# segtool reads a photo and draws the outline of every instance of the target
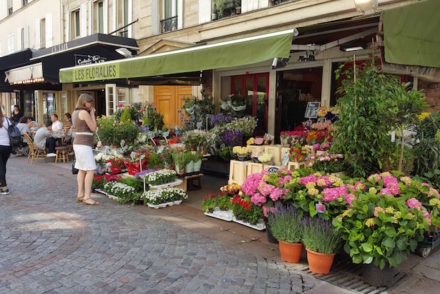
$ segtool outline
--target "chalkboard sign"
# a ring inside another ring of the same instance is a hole
[[[305,118],[317,118],[317,116],[318,110],[320,106],[320,102],[308,102],[306,111],[305,116]]]
[[[270,167],[268,170],[269,173],[276,173],[280,170],[276,167]]]

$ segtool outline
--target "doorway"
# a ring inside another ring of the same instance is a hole
[[[177,126],[183,126],[184,122],[180,118],[178,110],[182,108],[183,105],[186,98],[192,98],[192,86],[154,86],[154,103],[156,110],[164,116],[164,124],[169,128],[173,128]]]
[[[262,136],[267,132],[268,120],[268,106],[269,84],[269,73],[259,73],[257,74],[250,74],[234,76],[231,77],[231,94],[236,95],[240,95],[245,98],[246,106],[245,114],[252,116],[257,118],[257,127],[255,131],[255,136]]]

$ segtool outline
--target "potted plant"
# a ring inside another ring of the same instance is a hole
[[[301,243],[303,231],[302,223],[301,222],[302,218],[299,212],[294,207],[281,207],[276,212],[268,214],[268,223],[273,235],[279,242],[279,246],[281,258],[282,261],[293,263],[298,263],[300,259],[303,247],[303,244]]]
[[[194,168],[194,172],[199,172],[201,168],[203,156],[202,152],[197,152],[193,154]]]
[[[183,175],[185,171],[185,162],[186,158],[185,157],[185,153],[183,152],[174,151],[172,156],[173,158],[175,168],[176,172],[180,175]]]
[[[193,172],[194,170],[194,157],[192,153],[193,152],[185,152],[185,173],[188,174]]]
[[[108,160],[107,159],[107,163],[109,163],[109,167],[112,173],[113,174],[117,174],[121,173],[122,169],[122,168],[124,165],[124,163],[122,159],[120,158],[113,158]]]
[[[311,272],[318,274],[329,274],[335,255],[340,243],[340,238],[339,233],[336,232],[331,223],[325,221],[315,217],[316,218],[308,218],[303,220],[304,231],[303,234],[303,242],[306,248],[308,261]]]

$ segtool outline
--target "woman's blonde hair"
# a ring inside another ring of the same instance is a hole
[[[79,96],[76,106],[77,110],[79,108],[86,108],[86,103],[94,103],[94,99],[91,95],[84,93]]]

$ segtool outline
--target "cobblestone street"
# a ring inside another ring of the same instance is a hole
[[[129,293],[294,293],[306,291],[316,285],[316,280],[293,272],[282,264],[277,264],[238,248],[227,248],[218,241],[149,215],[149,209],[117,205],[102,197],[100,207],[88,207],[75,203],[75,181],[69,170],[43,163],[29,164],[25,159],[13,158],[8,164],[8,181],[12,195],[2,196],[0,208],[0,293]],[[155,213],[168,214],[167,209]]]

